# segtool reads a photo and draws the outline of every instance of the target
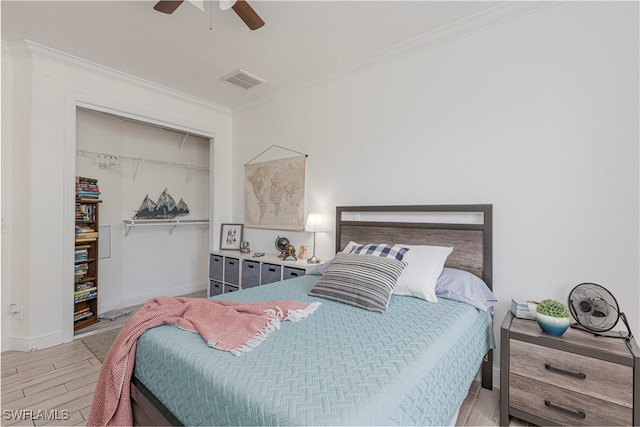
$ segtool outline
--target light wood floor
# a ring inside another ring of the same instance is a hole
[[[100,362],[79,339],[68,343],[32,352],[3,352],[1,356],[1,381],[2,425],[26,425],[30,426],[51,425],[86,425],[94,391],[101,366]]]

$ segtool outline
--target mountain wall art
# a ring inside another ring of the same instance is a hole
[[[155,202],[149,198],[148,193],[145,197],[136,214],[133,219],[170,219],[179,216],[185,216],[189,214],[189,209],[187,205],[182,199],[176,204],[175,200],[168,192],[166,187],[156,202]]]

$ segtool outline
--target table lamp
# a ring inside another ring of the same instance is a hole
[[[307,261],[308,263],[317,264],[321,262],[315,255],[316,239],[316,232],[324,231],[324,227],[323,218],[321,213],[309,213],[305,227],[305,231],[314,233],[313,248],[313,255]]]

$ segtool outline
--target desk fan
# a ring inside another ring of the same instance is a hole
[[[606,288],[594,283],[581,283],[572,289],[568,297],[568,306],[571,314],[577,323],[572,324],[571,327],[584,330],[598,336],[612,338],[621,338],[628,341],[632,336],[628,322],[625,314],[620,312],[616,298]],[[621,318],[627,329],[627,336],[603,334],[613,328],[617,323]]]

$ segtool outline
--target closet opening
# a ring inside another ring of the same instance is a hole
[[[211,200],[211,152],[213,148],[213,137],[186,129],[177,129],[162,124],[112,112],[77,106],[75,121],[75,177],[95,180],[99,194],[95,196],[85,193],[81,196],[98,197],[99,221],[93,225],[88,222],[80,224],[97,231],[97,259],[85,262],[95,264],[91,271],[96,277],[81,273],[90,269],[83,263],[84,250],[94,253],[87,245],[75,245],[74,271],[73,296],[74,311],[68,313],[70,319],[78,315],[76,308],[86,309],[84,304],[77,306],[76,300],[95,296],[95,319],[100,321],[81,328],[74,327],[74,337],[109,327],[110,319],[121,309],[141,304],[154,296],[163,295],[175,296],[206,292],[208,277],[209,227]]]

